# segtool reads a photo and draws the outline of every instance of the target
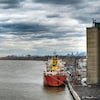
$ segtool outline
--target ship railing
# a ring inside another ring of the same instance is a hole
[[[44,71],[44,74],[47,75],[67,75],[67,72],[55,72],[57,71],[51,72],[52,71],[48,72]]]
[[[57,72],[57,75],[67,75],[67,72]]]

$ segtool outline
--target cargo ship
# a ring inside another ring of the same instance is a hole
[[[64,67],[65,63],[61,60],[63,59],[59,59],[57,55],[55,53],[54,56],[46,62],[46,68],[43,74],[44,76],[44,78],[43,83],[44,81],[44,86],[52,86],[56,87],[61,86],[65,86],[66,85],[65,82],[66,84],[67,73],[65,69],[65,65]]]

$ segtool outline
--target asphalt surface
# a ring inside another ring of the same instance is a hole
[[[81,99],[82,100],[100,100],[100,84],[96,85],[90,85],[86,86],[78,85],[73,85],[73,87],[74,89]]]

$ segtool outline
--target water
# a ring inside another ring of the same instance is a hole
[[[41,61],[21,61],[13,60],[15,61],[9,60],[0,60],[0,100],[39,100],[43,99],[44,100],[73,100],[67,88],[68,87],[44,87],[43,84],[43,73],[42,73],[45,68],[45,62]]]

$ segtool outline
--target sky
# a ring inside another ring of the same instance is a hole
[[[51,55],[55,50],[58,54],[63,55],[65,55],[72,52],[86,52],[86,27],[91,27],[92,25],[92,18],[96,19],[96,21],[100,21],[100,0],[0,0],[0,56],[15,55],[20,56],[29,55],[27,54],[34,55]]]

